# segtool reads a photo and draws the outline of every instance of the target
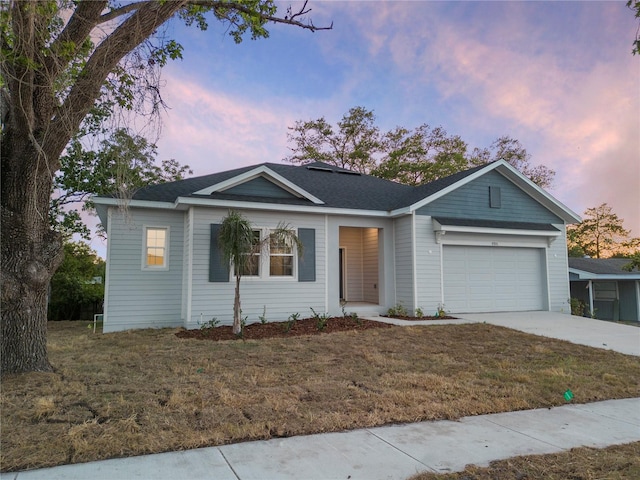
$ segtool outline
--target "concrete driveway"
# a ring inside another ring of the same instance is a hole
[[[474,322],[481,322],[510,328],[532,334],[565,340],[578,344],[615,351],[630,355],[640,356],[640,327],[552,312],[533,311],[531,312],[511,312],[456,314],[456,317]]]

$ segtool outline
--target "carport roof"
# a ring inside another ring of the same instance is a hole
[[[569,271],[579,276],[579,279],[585,280],[590,279],[626,279],[631,280],[636,279],[640,279],[640,272],[636,271],[628,271],[623,269],[624,266],[630,263],[630,259],[622,258],[595,259],[593,258],[577,258],[571,257],[568,259]]]

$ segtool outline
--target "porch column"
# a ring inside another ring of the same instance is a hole
[[[594,314],[593,295],[593,290],[592,279],[588,281],[589,301],[590,314],[593,318]]]

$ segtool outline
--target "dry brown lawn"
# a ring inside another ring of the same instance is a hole
[[[582,448],[575,448],[569,451],[555,454],[528,456],[522,456],[500,461],[494,461],[487,467],[468,466],[464,471],[447,474],[425,473],[413,476],[410,480],[536,480],[540,479],[549,480],[635,480],[640,479],[640,441],[630,444],[613,446],[604,449]]]
[[[359,428],[399,422],[458,418],[463,416],[562,405],[564,391],[572,389],[577,403],[640,396],[640,358],[534,336],[485,324],[380,328],[315,335],[254,340],[211,341],[177,338],[178,329],[146,330],[94,335],[84,322],[52,322],[49,327],[49,355],[56,372],[3,377],[0,408],[1,419],[0,470],[8,471],[224,444],[233,442]]]

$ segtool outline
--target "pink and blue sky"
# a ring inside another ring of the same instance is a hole
[[[520,140],[531,155],[533,164],[543,164],[557,172],[550,193],[576,213],[605,202],[621,217],[634,236],[640,236],[640,56],[632,56],[631,49],[638,25],[624,1],[542,2],[310,1],[311,17],[316,25],[334,24],[333,30],[313,33],[285,25],[270,25],[270,38],[236,44],[214,20],[206,32],[172,23],[166,33],[184,44],[184,60],[171,63],[163,71],[163,97],[170,108],[163,114],[163,128],[158,144],[159,159],[173,158],[192,167],[195,176],[263,162],[281,162],[288,154],[287,129],[297,121],[324,117],[333,125],[353,106],[361,106],[374,111],[382,131],[398,126],[413,128],[425,123],[442,127],[450,134],[460,135],[472,147],[486,147],[503,134]],[[279,4],[283,13],[288,4]]]

